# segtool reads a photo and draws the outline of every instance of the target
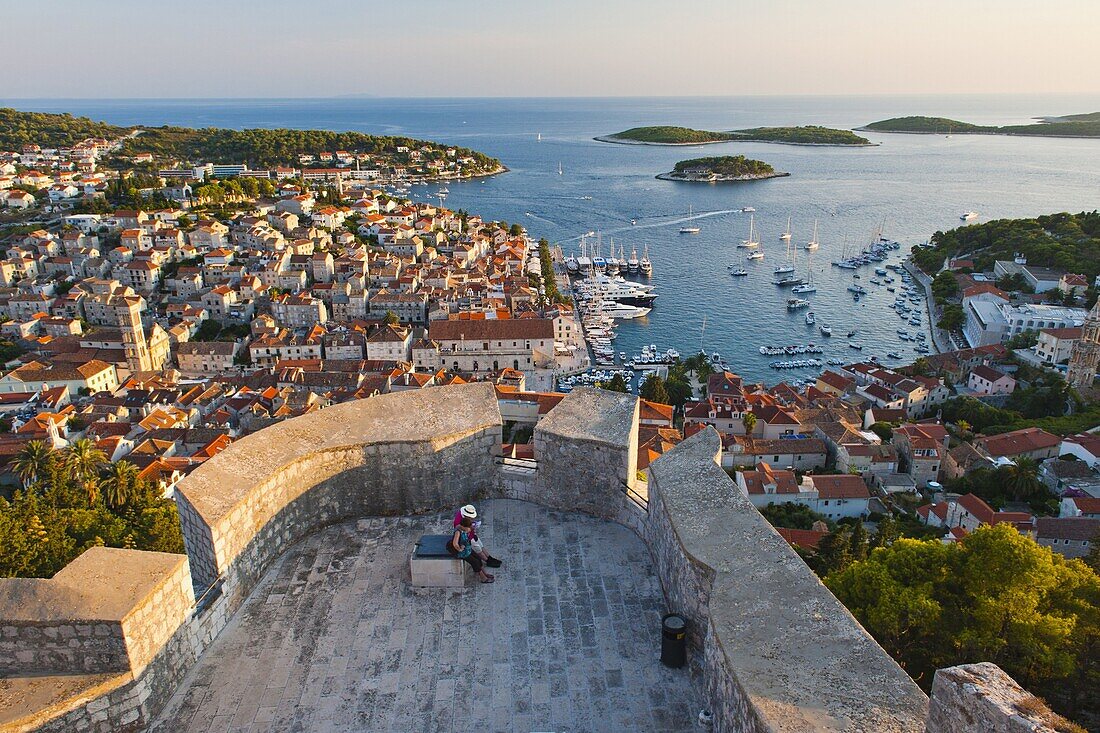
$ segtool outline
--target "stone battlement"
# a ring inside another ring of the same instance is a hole
[[[188,556],[92,548],[51,580],[0,580],[0,662],[9,679],[0,680],[0,730],[137,731],[153,720],[189,669],[250,594],[263,574],[290,546],[323,527],[353,518],[423,514],[486,498],[518,499],[613,520],[632,529],[647,544],[670,608],[691,620],[691,669],[706,694],[718,731],[924,731],[928,700],[899,666],[880,648],[749,503],[716,463],[721,441],[713,430],[699,432],[650,466],[648,512],[627,497],[636,482],[638,398],[581,388],[568,395],[534,428],[535,464],[515,467],[499,460],[502,422],[492,384],[476,384],[391,394],[337,406],[282,423],[240,440],[199,468],[180,485],[177,497]]]

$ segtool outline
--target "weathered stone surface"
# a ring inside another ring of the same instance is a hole
[[[493,585],[472,584],[463,591],[407,588],[406,556],[419,535],[450,527],[451,512],[416,517],[380,518],[328,527],[294,546],[271,567],[235,620],[209,650],[150,730],[154,733],[212,730],[216,717],[230,716],[234,731],[388,731],[691,731],[701,703],[685,670],[668,670],[657,663],[660,618],[666,606],[646,546],[626,528],[579,514],[551,511],[530,503],[500,500],[480,503],[485,545],[505,561]]]
[[[934,676],[927,728],[928,733],[969,733],[976,731],[991,733],[1055,733],[1066,728],[1056,727],[1060,720],[1043,702],[1021,687],[997,666],[990,663],[975,663],[938,670]]]
[[[734,731],[922,731],[927,699],[913,681],[874,641],[742,495],[717,462],[721,444],[717,432],[707,428],[657,460],[650,468],[650,521],[666,524],[646,529],[673,609],[686,614],[695,627],[695,640],[716,712],[716,729]]]

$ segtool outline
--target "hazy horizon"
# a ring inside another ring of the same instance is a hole
[[[201,0],[181,6],[150,5],[133,0],[115,0],[108,4],[58,0],[6,9],[7,27],[22,30],[6,38],[8,57],[25,61],[34,73],[9,75],[0,89],[6,99],[276,99],[354,97],[386,98],[855,96],[918,95],[1094,94],[1100,92],[1100,78],[1086,70],[1100,68],[1100,45],[1093,40],[1100,23],[1100,3],[1093,0],[928,0],[918,6],[869,0],[839,0],[828,4],[802,0],[775,0],[766,4],[713,0],[689,0],[679,5],[648,0],[612,0],[597,5],[574,0],[545,3],[488,0],[471,5],[432,0],[374,6],[343,0],[324,0],[307,5],[271,0],[261,8]],[[58,39],[77,52],[56,52]]]

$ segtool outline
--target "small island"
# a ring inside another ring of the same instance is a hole
[[[676,164],[673,171],[655,176],[661,180],[699,182],[729,182],[750,181],[789,176],[789,173],[776,171],[770,164],[740,156],[730,156],[706,157],[681,161]]]
[[[918,116],[898,117],[871,123],[859,129],[879,132],[919,134],[977,134],[1061,137],[1100,138],[1100,112],[1056,117],[1037,118],[1038,122],[1032,124],[999,126],[979,125],[942,117]]]
[[[729,131],[709,131],[677,126],[650,126],[633,128],[612,135],[596,137],[597,141],[622,144],[659,145],[695,145],[739,141],[763,142],[799,145],[841,146],[863,146],[874,145],[870,141],[850,131],[817,126],[761,127]]]

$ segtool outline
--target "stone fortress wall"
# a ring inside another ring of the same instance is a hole
[[[535,427],[535,464],[513,465],[499,459],[502,423],[493,385],[478,384],[393,394],[346,404],[282,423],[240,440],[189,476],[177,492],[187,557],[93,547],[51,580],[0,579],[0,731],[139,731],[157,714],[187,671],[226,624],[273,561],[291,545],[324,525],[356,517],[417,514],[491,497],[517,498],[615,520],[635,530],[649,546],[671,608],[691,621],[691,668],[708,695],[717,731],[924,731],[929,701],[741,495],[717,463],[719,437],[709,429],[694,436],[650,466],[648,512],[627,496],[635,486],[639,402],[632,396],[580,388],[569,395]],[[992,730],[971,725],[967,707],[999,696],[997,691],[1013,683],[993,665],[968,665],[963,683],[956,667],[938,676],[927,730],[933,733]],[[984,705],[981,720],[996,720],[1008,708]]]

